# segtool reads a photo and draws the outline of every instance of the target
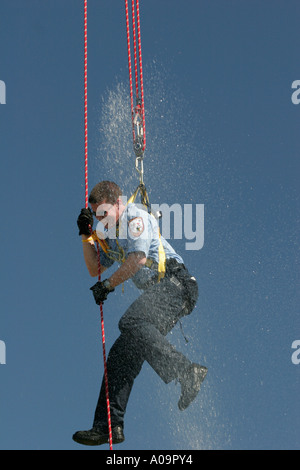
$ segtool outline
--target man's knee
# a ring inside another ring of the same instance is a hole
[[[133,332],[136,330],[142,321],[140,319],[133,316],[128,315],[124,315],[120,320],[118,326],[121,333],[126,334]]]
[[[131,330],[135,327],[135,322],[136,324],[135,318],[131,311],[131,308],[126,311],[126,312],[121,318],[118,325],[119,329],[122,332],[120,333],[125,333]]]
[[[121,333],[125,333],[128,328],[128,323],[124,317],[122,317],[119,322],[118,326]]]

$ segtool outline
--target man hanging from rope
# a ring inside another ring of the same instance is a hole
[[[124,442],[124,418],[127,405],[134,381],[140,372],[144,361],[148,362],[161,379],[167,384],[174,380],[180,381],[181,394],[178,404],[180,410],[185,410],[196,397],[207,374],[207,369],[199,364],[193,363],[169,343],[166,336],[181,318],[193,312],[198,296],[198,287],[195,278],[190,275],[181,258],[164,238],[160,237],[157,221],[153,216],[133,203],[125,204],[120,188],[113,182],[104,181],[97,184],[91,192],[89,198],[91,209],[82,209],[77,222],[82,239],[85,263],[91,276],[97,276],[99,267],[97,252],[91,230],[93,226],[93,214],[105,225],[106,237],[100,251],[100,260],[101,272],[112,266],[116,260],[121,266],[107,279],[102,282],[98,282],[91,288],[97,305],[103,303],[115,288],[130,278],[142,292],[121,318],[119,323],[120,335],[112,347],[108,356],[107,367],[111,418],[112,438],[114,444]],[[94,418],[93,428],[88,431],[79,431],[72,437],[77,443],[94,446],[107,443],[109,439],[105,383],[104,378]],[[159,250],[162,242],[165,255],[165,275],[159,282]]]

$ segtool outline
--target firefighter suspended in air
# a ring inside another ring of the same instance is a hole
[[[111,419],[112,441],[115,445],[124,441],[124,421],[127,405],[134,382],[146,360],[166,385],[177,380],[181,386],[181,394],[178,404],[179,409],[183,411],[195,400],[208,371],[203,365],[194,363],[170,344],[166,336],[182,317],[191,314],[198,298],[198,287],[196,279],[191,275],[185,266],[183,260],[160,234],[157,219],[134,203],[126,204],[118,185],[108,181],[102,181],[94,187],[89,196],[90,209],[82,209],[77,221],[82,242],[85,263],[91,276],[97,277],[99,267],[97,251],[95,245],[95,236],[91,236],[94,218],[103,223],[106,238],[101,241],[100,256],[101,274],[117,262],[121,265],[109,278],[97,283],[91,288],[96,304],[103,304],[111,292],[130,278],[142,293],[126,311],[119,322],[120,335],[110,350],[107,361],[107,372]],[[77,443],[94,446],[108,443],[109,437],[105,380],[103,380],[91,430],[75,432],[73,438]]]

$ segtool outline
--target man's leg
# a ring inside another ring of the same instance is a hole
[[[112,426],[119,425],[123,427],[124,423],[124,417],[128,401],[132,388],[135,379],[141,370],[144,360],[141,352],[137,350],[137,346],[132,342],[130,337],[125,334],[121,334],[112,347],[109,353],[107,363],[108,386]],[[94,417],[94,427],[102,427],[107,424],[107,410],[105,386],[105,382],[103,378],[100,394]]]
[[[130,339],[130,343],[143,350],[143,359],[147,361],[166,384],[175,379],[179,378],[192,364],[184,355],[176,350],[169,342],[166,338],[167,333],[170,332],[177,322],[186,312],[185,292],[183,287],[167,278],[165,278],[159,283],[150,288],[141,295],[129,308],[120,321],[119,325],[120,331]]]
[[[126,338],[126,335],[121,334],[112,347],[107,360],[108,383],[113,443],[116,444],[123,442],[125,438],[123,432],[125,411],[134,380],[140,371],[143,363],[142,355],[138,353],[134,344],[131,344],[130,338]],[[74,434],[73,439],[76,442],[84,445],[95,446],[108,443],[109,439],[107,411],[107,406],[105,388],[105,382],[103,378],[100,394],[95,413],[93,428],[88,431],[80,431]]]
[[[181,317],[191,313],[198,297],[198,288],[196,282],[185,269],[180,269],[175,275],[165,278],[158,284],[149,289],[133,303],[122,318],[119,324],[120,330],[132,338],[131,342],[137,346],[142,347],[144,358],[166,384],[177,378],[181,385],[181,395],[178,406],[181,411],[185,410],[196,397],[207,374],[207,369],[201,365],[193,363],[171,345],[165,337]]]

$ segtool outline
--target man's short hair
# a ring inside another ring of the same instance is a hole
[[[108,204],[114,205],[122,194],[122,191],[116,183],[109,181],[102,181],[95,186],[92,190],[89,197],[89,203],[94,204],[106,202]]]

